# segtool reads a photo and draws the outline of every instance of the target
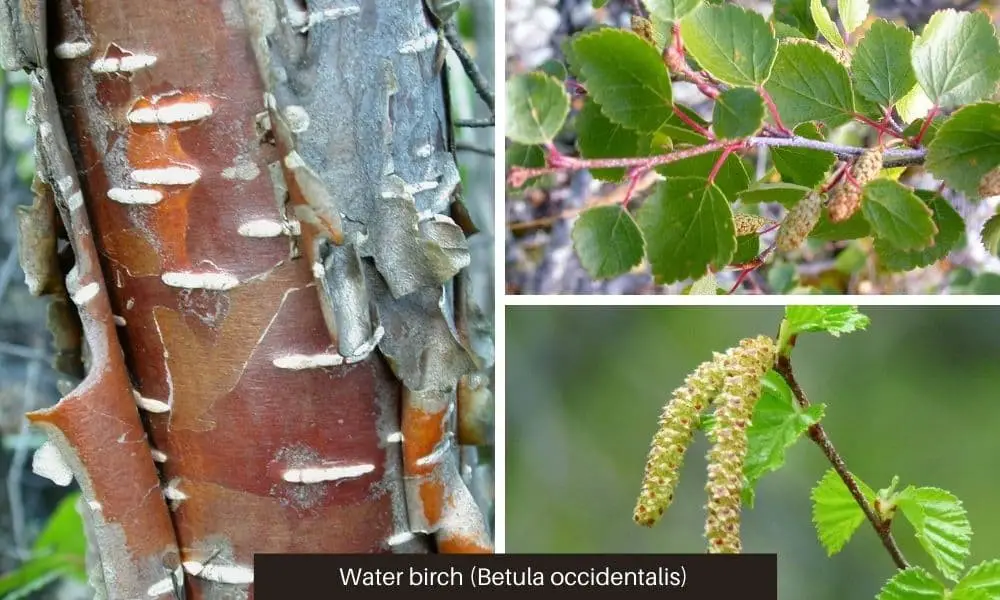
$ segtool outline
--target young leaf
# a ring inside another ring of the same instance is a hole
[[[926,166],[936,177],[944,180],[949,186],[970,196],[977,197],[979,182],[985,174],[1000,164],[1000,104],[983,102],[961,108],[942,124],[928,148]]]
[[[612,121],[605,116],[600,108],[589,96],[576,120],[577,144],[581,156],[588,159],[605,158],[621,158],[638,156],[640,148],[640,133]],[[595,178],[606,181],[620,181],[625,175],[625,168],[610,168],[606,169],[591,169],[591,173]]]
[[[885,585],[875,600],[944,600],[945,589],[943,585],[934,578],[931,574],[921,567],[912,566],[902,571],[898,571]]]
[[[813,519],[819,539],[830,557],[840,551],[865,519],[864,513],[848,489],[835,470],[830,468],[811,493],[813,504]],[[855,478],[863,495],[870,503],[874,501],[875,493],[859,479]]]
[[[966,592],[974,590],[986,593],[990,599],[1000,596],[1000,560],[995,559],[973,566],[959,582],[953,591],[953,598],[958,598],[958,592]]]
[[[844,49],[846,45],[837,27],[828,10],[821,0],[810,0],[809,8],[813,19],[820,34],[832,45]]]
[[[991,595],[988,593],[980,590],[970,589],[963,590],[954,590],[948,598],[948,600],[995,600],[996,596]]]
[[[869,5],[868,0],[838,0],[838,15],[848,36],[865,22],[868,16],[869,10]]]
[[[994,215],[985,222],[981,232],[981,241],[983,245],[990,254],[994,256],[1000,256],[1000,215]]]
[[[672,89],[669,74],[663,63],[659,53],[648,43],[630,32],[609,27],[592,32],[579,35],[572,44],[575,63],[585,76],[588,93],[610,120],[643,132],[654,132],[674,116],[672,109]]]
[[[886,179],[877,179],[865,185],[862,206],[863,215],[871,225],[876,237],[883,238],[899,250],[915,250],[925,248],[931,244],[937,231],[930,208],[908,188],[897,182]]]
[[[855,89],[860,95],[885,107],[893,106],[909,92],[916,84],[916,76],[909,58],[914,37],[911,31],[904,27],[879,19],[871,27],[858,44],[851,63]]]
[[[683,177],[669,179],[659,185],[654,195],[643,204],[637,216],[639,226],[647,243],[647,254],[655,280],[660,283],[672,283],[683,279],[703,276],[710,266],[718,270],[729,262],[736,248],[734,223],[729,203],[724,195],[715,184],[708,184],[704,178]]]
[[[881,238],[875,240],[875,248],[882,266],[893,271],[906,271],[932,264],[944,258],[958,245],[964,232],[964,221],[947,200],[934,192],[919,189],[916,194],[929,205],[933,213],[933,219],[937,232],[932,245],[922,250],[905,251],[896,248]]]
[[[777,41],[772,30],[760,14],[732,4],[716,5],[703,5],[681,20],[681,35],[687,52],[705,69],[719,80],[732,85],[754,86],[762,83],[767,79],[774,61]]]
[[[733,139],[752,135],[758,131],[763,123],[764,111],[764,101],[755,90],[748,88],[735,87],[725,91],[716,98],[713,113],[713,131],[719,137]]]
[[[682,18],[696,8],[699,4],[701,0],[642,0],[650,14],[657,19],[664,21],[675,21]]]
[[[773,16],[778,23],[786,24],[799,30],[802,34],[794,37],[802,37],[810,39],[814,38],[818,32],[810,11],[810,0],[775,0]],[[774,29],[778,30],[777,25]]]
[[[992,93],[1000,76],[1000,46],[989,18],[984,12],[958,12],[952,9],[937,11],[930,19],[921,34],[915,41],[912,48],[912,63],[918,80],[932,102],[943,108],[949,108],[978,101]]]
[[[870,321],[867,316],[859,312],[855,306],[832,306],[788,305],[785,311],[785,335],[789,336],[804,332],[819,332],[824,331],[836,337],[843,333],[849,333],[866,329]]]
[[[793,127],[805,121],[825,121],[832,127],[847,122],[854,111],[854,99],[849,76],[846,69],[828,52],[819,47],[808,43],[785,41],[779,47],[771,76],[765,87],[773,99],[786,126]]]
[[[753,489],[757,481],[766,473],[778,470],[785,462],[786,451],[793,445],[810,426],[820,421],[824,412],[824,405],[816,404],[803,411],[796,402],[788,385],[780,374],[771,370],[762,379],[762,394],[754,410],[751,425],[748,429],[748,448],[744,471],[747,482],[744,488],[744,496],[748,505],[753,506]]]
[[[932,558],[937,568],[946,578],[955,581],[964,569],[964,564],[969,552],[969,548],[972,531],[966,512],[959,499],[952,494],[942,489],[927,487],[917,488],[910,486],[899,494],[896,500],[897,506],[916,531],[917,540]]]
[[[506,136],[514,141],[526,145],[547,143],[551,141],[563,126],[569,111],[569,97],[561,83],[550,76],[536,72],[517,76],[507,81],[507,119]]]
[[[573,246],[582,265],[594,279],[603,279],[613,277],[626,272],[640,263],[643,255],[643,240],[639,230],[629,213],[619,205],[596,207],[583,212],[574,225],[572,233]]]
[[[782,177],[783,181],[811,188],[815,187],[824,180],[827,173],[837,160],[832,153],[813,149],[794,147],[775,147],[771,149],[772,157],[776,168]],[[808,139],[819,140],[823,139],[816,125],[812,123],[803,123],[794,129],[795,134]]]

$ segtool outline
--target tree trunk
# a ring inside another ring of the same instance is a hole
[[[115,0],[7,0],[3,66],[31,72],[41,178],[49,184],[21,225],[38,239],[24,268],[38,292],[59,292],[62,274],[51,242],[62,223],[75,260],[65,286],[78,310],[88,357],[84,381],[51,409],[30,415],[51,437],[35,459],[35,468],[65,482],[71,472],[81,485],[97,561],[93,573],[99,598],[173,597],[183,585],[191,598],[252,598],[254,552],[484,552],[492,548],[485,520],[460,476],[453,430],[483,411],[478,357],[469,350],[466,295],[450,283],[470,261],[465,234],[450,216],[458,188],[436,31],[419,0],[156,0],[132,3]]]

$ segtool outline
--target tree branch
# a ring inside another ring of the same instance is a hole
[[[818,423],[811,426],[808,431],[810,439],[819,446],[854,498],[875,530],[897,567],[901,570],[908,568],[909,564],[898,547],[890,530],[891,520],[883,520],[876,513],[865,497],[853,475],[847,470],[845,462],[833,445],[822,426]],[[794,375],[790,358],[782,354],[777,361],[775,370],[784,377],[799,405],[806,409],[810,404]]]
[[[491,115],[495,114],[495,102],[494,95],[488,83],[478,68],[473,59],[463,45],[461,38],[453,21],[450,20],[442,24],[443,34],[455,52],[465,71],[477,93],[487,105]]]

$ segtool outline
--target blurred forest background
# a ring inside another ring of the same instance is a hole
[[[634,525],[632,515],[649,446],[662,407],[690,370],[746,337],[759,334],[776,335],[783,307],[699,308],[689,307],[511,307],[506,310],[507,546],[508,552],[627,553],[704,553],[705,455],[710,447],[700,432],[687,455],[675,500],[654,529]],[[1000,307],[861,307],[872,320],[868,330],[835,338],[825,333],[801,334],[793,358],[797,377],[811,402],[826,404],[825,429],[850,470],[876,490],[888,485],[895,474],[901,477],[899,490],[908,485],[946,488],[964,502],[973,530],[969,565],[1000,556],[1000,437],[997,433],[1000,422]],[[778,554],[780,599],[849,600],[872,599],[894,572],[894,565],[869,523],[864,522],[842,552],[829,559],[818,540],[811,519],[810,491],[830,466],[817,446],[804,437],[789,451],[785,467],[760,479],[754,509],[743,509],[743,551]],[[911,527],[903,520],[892,527],[907,560],[933,570],[933,563],[913,538]]]
[[[18,261],[16,207],[32,203],[30,184],[35,171],[33,156],[34,129],[24,121],[30,95],[25,74],[0,72],[0,297],[0,599],[24,598],[65,600],[91,598],[94,593],[84,581],[85,542],[80,519],[74,508],[78,487],[61,488],[31,472],[32,452],[46,440],[43,435],[28,428],[24,412],[52,405],[68,390],[57,390],[46,320],[48,300],[30,296]],[[493,127],[456,129],[456,146],[465,203],[480,232],[469,240],[473,262],[469,271],[476,300],[486,315],[494,315],[494,190]],[[494,87],[495,37],[495,0],[471,0],[463,3],[455,21],[465,44],[485,79]],[[483,120],[491,114],[478,97],[453,51],[448,58],[452,117],[456,120]]]

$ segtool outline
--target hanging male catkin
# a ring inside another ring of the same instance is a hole
[[[845,176],[834,188],[828,206],[828,210],[831,222],[835,223],[845,221],[855,214],[861,205],[863,188],[868,182],[876,178],[881,170],[884,151],[883,147],[879,146],[867,150],[858,159],[849,171],[849,177]]]
[[[817,192],[813,191],[791,208],[786,215],[779,228],[776,238],[776,248],[781,252],[787,252],[800,247],[819,220],[822,208],[822,198]]]

